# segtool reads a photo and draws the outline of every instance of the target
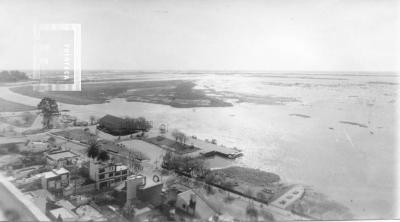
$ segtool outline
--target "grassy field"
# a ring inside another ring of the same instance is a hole
[[[216,172],[221,172],[227,176],[228,177],[233,178],[236,180],[245,181],[254,185],[259,186],[263,186],[266,184],[274,183],[275,182],[279,182],[280,178],[279,176],[273,173],[263,171],[255,169],[233,166],[234,167],[223,168],[225,169],[216,170]]]
[[[90,134],[91,133],[82,129],[73,129],[71,130],[61,131],[53,133],[56,135],[61,136],[65,138],[74,140],[82,142],[86,144],[88,144],[88,141],[92,138],[97,138],[97,137]]]
[[[290,208],[290,210],[298,214],[311,216],[318,219],[323,220],[348,220],[354,217],[353,216],[348,208],[334,201],[330,200],[324,195],[320,193],[315,192],[309,189],[306,189],[305,193],[302,198],[295,202]]]
[[[193,152],[199,150],[199,148],[191,147],[188,145],[184,145],[175,141],[164,137],[158,136],[159,137],[146,138],[144,139],[145,141],[156,145],[162,147],[166,147],[172,151],[179,154],[184,154]]]
[[[36,119],[37,118],[37,114],[35,113],[29,112],[25,112],[18,115],[14,115],[7,117],[0,116],[0,122],[6,123],[13,126],[20,127],[30,127]]]
[[[37,107],[29,106],[13,102],[8,101],[1,98],[0,99],[0,112],[15,112],[26,111],[35,110],[36,108]]]
[[[238,192],[255,197],[269,201],[279,196],[287,189],[286,186],[277,183],[280,179],[279,175],[272,173],[254,169],[236,166],[225,168],[212,171],[213,175],[218,178],[222,179],[220,186],[229,186],[223,184],[229,182],[232,184],[236,184],[229,188]],[[275,191],[272,193],[267,193],[263,192],[263,188],[269,188]],[[263,198],[258,197],[258,193],[263,193]]]
[[[154,81],[132,82],[114,82],[82,83],[82,91],[78,92],[73,91],[63,92],[38,92],[34,91],[32,86],[23,86],[11,88],[12,91],[21,94],[38,98],[51,97],[62,103],[73,104],[77,105],[98,104],[103,103],[110,99],[117,98],[124,98],[128,101],[144,102],[162,104],[180,108],[199,107],[216,107],[231,106],[232,104],[223,101],[206,95],[203,91],[194,89],[195,84],[189,81],[173,80],[168,81]]]

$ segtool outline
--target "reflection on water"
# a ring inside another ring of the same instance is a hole
[[[276,78],[246,75],[192,75],[191,78],[196,79],[197,88],[265,96],[276,96],[298,98],[301,102],[282,105],[266,105],[250,103],[235,103],[233,107],[184,109],[154,104],[127,102],[122,99],[112,99],[110,103],[80,106],[62,104],[60,108],[70,110],[79,117],[88,119],[90,115],[101,116],[105,114],[136,117],[141,116],[153,120],[155,125],[166,123],[170,129],[176,128],[202,139],[217,139],[218,143],[239,148],[244,151],[244,157],[240,160],[240,164],[277,173],[286,181],[302,183],[309,185],[351,208],[357,218],[393,217],[395,208],[394,203],[394,193],[395,183],[393,175],[395,164],[395,113],[397,84],[371,84],[371,81],[396,82],[396,77],[368,76],[340,76],[340,78]],[[344,124],[340,121],[351,122],[357,124]],[[299,114],[310,118],[299,118]],[[356,125],[361,124],[367,127],[360,127]]]

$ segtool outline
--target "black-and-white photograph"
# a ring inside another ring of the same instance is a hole
[[[389,220],[400,219],[399,191],[400,177],[398,160],[400,51],[400,1],[396,0],[54,0],[0,0],[0,221],[37,221],[188,222],[244,222]]]

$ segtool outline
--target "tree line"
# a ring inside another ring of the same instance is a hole
[[[133,118],[127,117],[124,119],[125,127],[129,133],[130,134],[134,133],[138,131],[147,131],[151,129],[152,127],[151,122],[147,120],[143,117]]]
[[[13,70],[11,71],[1,71],[0,74],[0,82],[14,82],[24,80],[28,80],[29,78],[25,72],[17,71],[18,70]]]

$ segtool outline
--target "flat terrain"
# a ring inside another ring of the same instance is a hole
[[[104,103],[113,98],[124,98],[129,101],[152,103],[168,105],[179,108],[202,107],[220,107],[229,106],[233,105],[216,98],[208,96],[201,90],[194,89],[195,84],[189,81],[172,80],[170,81],[154,81],[132,82],[107,82],[83,83],[82,87],[82,91],[78,92],[71,91],[65,92],[38,92],[34,91],[32,86],[22,86],[11,88],[12,91],[23,95],[37,97],[35,98],[51,97],[63,103],[78,105],[99,104]]]

